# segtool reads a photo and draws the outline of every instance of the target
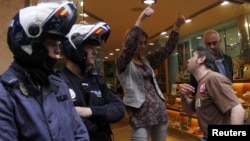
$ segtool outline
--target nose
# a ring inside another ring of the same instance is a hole
[[[98,52],[96,48],[93,48],[93,53],[95,56]]]
[[[60,50],[60,42],[57,42],[56,44],[56,48],[59,48]]]
[[[207,46],[207,48],[213,50],[215,47],[215,45],[211,45]]]
[[[213,48],[217,45],[218,41],[214,41],[212,42],[207,42],[206,45],[208,48]]]

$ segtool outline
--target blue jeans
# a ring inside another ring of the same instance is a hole
[[[135,128],[131,127],[131,141],[149,141],[149,138],[151,138],[151,141],[166,141],[167,129],[167,123],[165,122],[163,123],[162,123],[152,126],[150,126],[142,128]]]

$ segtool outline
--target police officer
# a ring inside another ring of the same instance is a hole
[[[53,74],[53,67],[56,62],[56,55],[59,54],[59,41],[66,38],[65,36],[72,26],[76,19],[76,14],[77,10],[73,4],[68,2],[64,2],[60,3],[52,2],[45,3],[41,2],[36,6],[32,6],[21,9],[14,17],[10,23],[7,34],[8,45],[14,56],[14,61],[6,71],[1,75],[0,92],[0,132],[0,140],[7,141],[89,141],[87,130],[76,111],[71,100],[67,85],[58,76]]]
[[[116,122],[122,119],[125,113],[125,106],[122,101],[112,90],[108,88],[102,76],[98,75],[94,68],[95,61],[97,53],[96,48],[98,46],[100,46],[103,41],[106,41],[109,36],[110,32],[110,28],[106,23],[102,22],[97,22],[97,23],[88,25],[80,24],[74,25],[68,35],[68,40],[62,42],[61,50],[64,55],[66,59],[66,66],[59,71],[59,73],[61,76],[67,83],[70,89],[71,95],[78,113],[82,118],[88,130],[90,137],[90,141],[112,141],[112,133],[109,124]]]

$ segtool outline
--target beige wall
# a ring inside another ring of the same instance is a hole
[[[8,47],[7,42],[7,31],[9,23],[13,16],[17,13],[20,8],[24,7],[25,0],[1,0],[0,9],[1,16],[0,19],[0,27],[1,25],[0,32],[0,74],[4,72],[8,67],[12,61],[13,60],[13,56]]]

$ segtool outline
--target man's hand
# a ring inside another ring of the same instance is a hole
[[[182,95],[186,95],[186,96],[195,92],[195,88],[189,84],[185,83],[184,83],[180,90],[180,92]]]
[[[83,117],[87,118],[92,116],[92,112],[90,108],[88,107],[78,107],[76,106],[75,108],[78,114],[82,117]]]

